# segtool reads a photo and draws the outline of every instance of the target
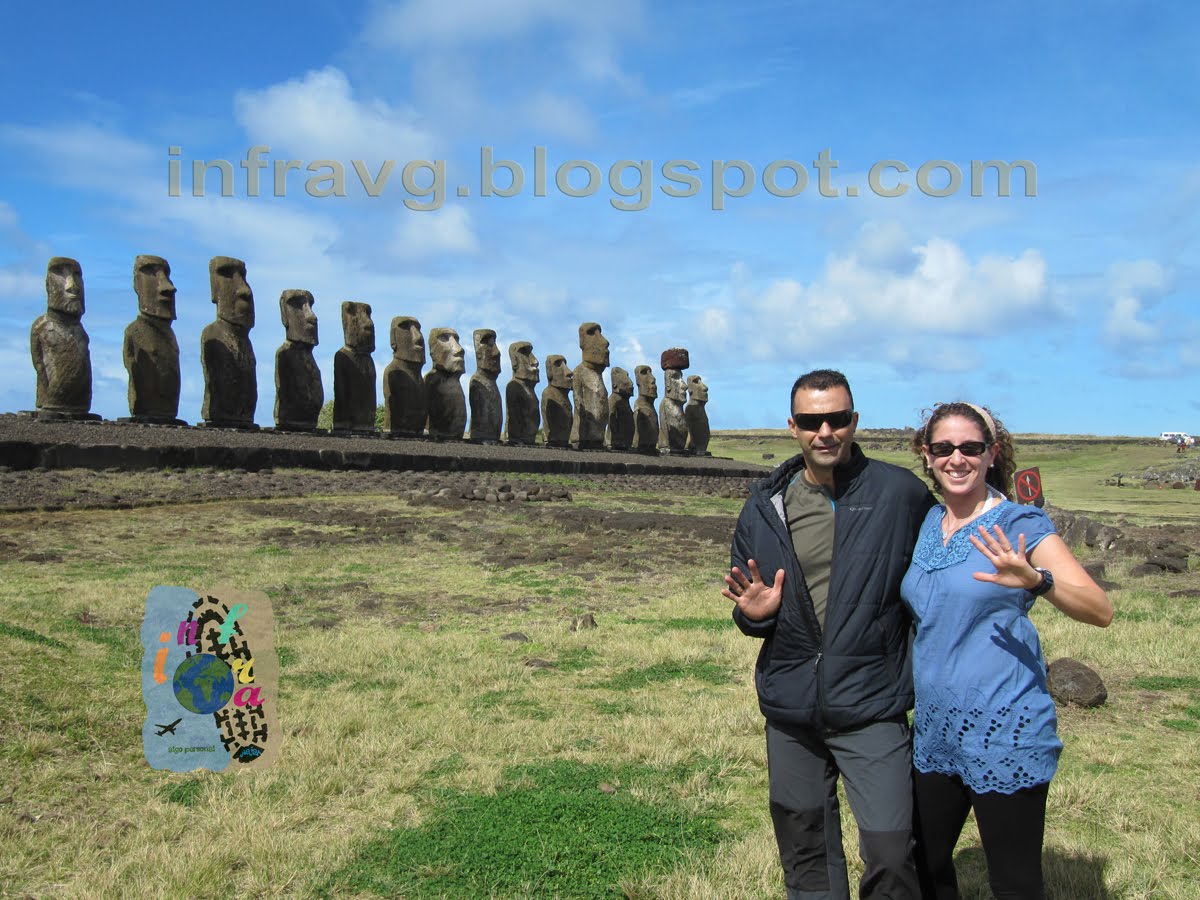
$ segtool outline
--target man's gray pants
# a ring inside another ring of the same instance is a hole
[[[789,900],[849,900],[850,896],[841,832],[837,785],[839,774],[859,830],[859,853],[864,865],[858,896],[864,900],[919,900],[920,892],[913,857],[910,730],[903,717],[846,731],[828,732],[766,722],[770,808]]]

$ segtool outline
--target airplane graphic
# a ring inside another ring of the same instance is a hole
[[[173,722],[165,725],[160,723],[155,723],[155,727],[161,730],[156,731],[158,736],[163,736],[169,733],[173,735],[176,733],[176,728],[182,720],[180,717]]]

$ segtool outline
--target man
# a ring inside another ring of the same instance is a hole
[[[898,593],[920,525],[933,500],[920,480],[906,469],[866,458],[853,440],[858,419],[848,381],[839,371],[817,370],[801,376],[792,387],[789,429],[802,450],[754,489],[741,514],[732,542],[731,568],[723,595],[734,601],[733,619],[744,634],[764,639],[756,667],[756,687],[766,726],[770,807],[789,900],[848,899],[850,895],[841,838],[836,784],[840,775],[860,833],[859,852],[865,866],[859,889],[860,898],[918,898],[920,894],[912,858],[910,742],[906,713],[913,703],[909,649],[910,623]]]

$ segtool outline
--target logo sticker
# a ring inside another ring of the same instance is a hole
[[[280,737],[276,715],[278,691],[278,663],[273,644],[273,617],[269,598],[263,593],[222,589],[202,594],[185,587],[156,586],[148,593],[141,635],[143,650],[141,682],[147,714],[142,733],[144,754],[151,767],[179,772],[203,768],[219,772],[230,766],[264,768],[277,756]]]

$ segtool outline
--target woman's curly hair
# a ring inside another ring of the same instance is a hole
[[[941,493],[941,488],[925,460],[924,453],[937,423],[950,416],[960,416],[978,425],[986,441],[989,445],[996,443],[999,449],[992,466],[987,471],[986,482],[1011,501],[1013,494],[1013,475],[1016,469],[1015,456],[1010,434],[999,419],[986,407],[981,407],[962,401],[947,403],[937,403],[932,409],[923,411],[923,422],[913,435],[912,450],[921,460],[924,471],[929,478],[936,493]]]

